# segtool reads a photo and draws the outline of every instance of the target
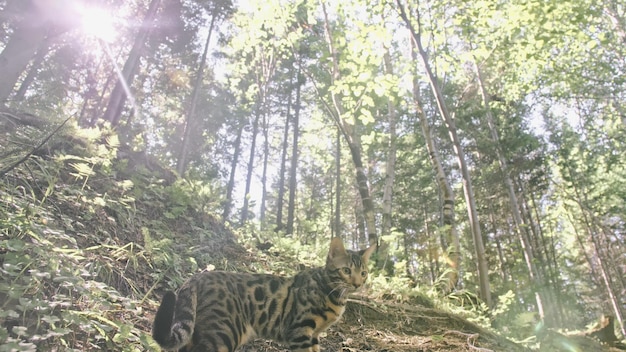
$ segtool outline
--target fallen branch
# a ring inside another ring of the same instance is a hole
[[[29,126],[41,129],[45,124],[44,120],[34,115],[27,113],[19,113],[13,112],[9,110],[4,109],[0,109],[0,117],[4,118],[14,129],[19,125]]]
[[[614,318],[612,315],[603,315],[599,320],[597,324],[591,329],[582,334],[588,337],[596,338],[602,343],[606,343],[611,345],[620,340],[615,336]]]
[[[543,329],[538,332],[536,336],[541,345],[542,349],[553,351],[570,351],[574,349],[582,351],[601,351],[605,346],[612,350],[616,349],[621,350],[626,350],[626,346],[623,345],[616,336],[614,330],[614,317],[609,315],[605,315],[600,318],[598,323],[592,328],[584,332],[562,333],[549,329]]]
[[[9,172],[30,158],[33,154],[47,143],[51,138],[55,134],[71,119],[71,116],[66,119],[56,128],[49,134],[36,146],[29,152],[24,156],[12,164],[1,170],[0,171],[0,177],[2,177]]]

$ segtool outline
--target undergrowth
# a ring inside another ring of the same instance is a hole
[[[69,126],[51,140],[46,151],[35,153],[0,179],[0,335],[0,351],[62,350],[67,351],[158,351],[158,347],[149,336],[151,315],[144,308],[157,306],[155,291],[177,287],[188,275],[207,265],[226,266],[224,252],[206,247],[204,239],[226,237],[215,242],[234,243],[231,235],[210,216],[209,211],[220,204],[212,199],[213,185],[180,181],[168,182],[144,166],[133,164],[133,174],[124,173],[134,160],[119,160],[119,144],[114,135],[105,130],[77,130]],[[9,160],[0,161],[1,166],[16,159],[14,152]],[[78,142],[68,146],[68,138]]]
[[[189,275],[206,268],[267,272],[289,276],[305,268],[324,264],[328,242],[320,235],[316,243],[304,243],[296,238],[272,231],[258,232],[253,227],[240,229],[239,242],[248,247],[247,251],[237,243],[233,232],[213,216],[221,207],[220,189],[217,183],[176,180],[140,161],[137,151],[124,150],[112,131],[105,129],[78,129],[68,126],[48,142],[46,150],[39,150],[0,178],[0,351],[160,351],[149,335],[152,316],[163,291],[178,288]],[[419,287],[406,278],[385,276],[373,272],[368,284],[373,298],[413,305],[444,308],[488,327],[490,317],[485,314],[483,306],[469,293],[443,298],[432,288]],[[0,155],[0,169],[7,170],[5,166],[29,151],[13,148],[10,154]],[[500,306],[502,315],[508,311],[509,296]],[[255,261],[248,260],[252,251]]]

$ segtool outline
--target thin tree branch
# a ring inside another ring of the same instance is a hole
[[[4,170],[0,170],[0,177],[2,177],[9,172],[18,166],[26,161],[38,150],[50,140],[52,136],[58,132],[72,117],[72,115],[65,120],[47,136],[36,146],[28,153],[24,156],[11,165],[7,166]]]

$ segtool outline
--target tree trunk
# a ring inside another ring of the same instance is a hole
[[[430,161],[435,172],[438,185],[443,199],[442,208],[442,219],[443,227],[442,231],[445,235],[446,240],[443,244],[442,248],[447,257],[446,261],[448,266],[447,283],[446,291],[451,293],[458,284],[460,265],[460,238],[456,227],[455,214],[455,196],[443,166],[438,148],[433,138],[428,120],[422,107],[417,76],[413,76],[413,98],[422,133],[424,137]],[[413,61],[417,61],[417,53],[412,49],[411,53]],[[412,42],[412,48],[415,49],[415,42]]]
[[[587,253],[588,248],[584,244],[579,234],[577,238],[592,271],[592,281],[599,285],[603,285],[610,304],[620,324],[622,334],[626,336],[626,327],[624,323],[625,315],[620,297],[616,292],[615,286],[613,282],[610,268],[607,262],[615,260],[608,257],[604,250],[599,238],[597,223],[602,223],[596,220],[592,211],[587,208],[588,199],[584,190],[574,185],[573,189],[574,195],[571,200],[577,204],[581,215],[581,220],[592,246],[593,253],[590,257]],[[601,278],[598,278],[597,273],[593,273],[594,264],[593,259],[596,260],[599,273]],[[568,168],[569,177],[573,178],[574,172]],[[576,230],[576,224],[570,215],[570,221]],[[602,279],[602,283],[594,281],[598,279]]]
[[[243,226],[248,219],[250,191],[252,179],[252,175],[254,166],[254,162],[256,150],[256,141],[258,133],[259,127],[259,121],[261,117],[261,99],[259,92],[259,95],[255,110],[255,117],[253,122],[252,131],[250,151],[249,158],[247,166],[247,171],[244,195],[244,199],[241,216],[240,223]]]
[[[213,13],[209,28],[209,30],[200,62],[198,68],[192,92],[192,96],[186,116],[181,148],[178,159],[177,166],[177,173],[182,176],[186,170],[188,163],[188,152],[192,129],[193,131],[193,121],[195,117],[195,112],[200,89],[204,79],[205,66],[212,33],[216,19],[219,14]]]
[[[110,74],[105,81],[102,90],[98,90],[98,81],[97,74],[100,70],[104,62],[104,58],[101,58],[97,63],[90,59],[87,64],[86,76],[83,90],[84,92],[82,98],[83,102],[80,113],[77,119],[78,125],[83,127],[90,126],[91,120],[96,116],[102,100],[102,91],[106,89],[109,83],[112,79]],[[87,118],[88,115],[90,119]]]
[[[49,25],[41,22],[37,19],[38,15],[36,9],[24,10],[30,13],[17,24],[9,40],[0,55],[0,104],[4,104],[12,92],[19,78],[26,68],[28,64],[35,54],[42,48],[49,30]]]
[[[268,159],[269,155],[269,124],[267,114],[263,114],[263,119],[262,123],[264,143],[263,146],[263,162],[261,182],[262,186],[262,190],[260,208],[260,212],[259,217],[261,230],[265,230],[266,204],[267,182]]]
[[[509,198],[509,205],[515,222],[516,230],[521,246],[527,267],[536,295],[538,308],[544,307],[543,297],[545,293],[541,292],[545,287],[542,276],[537,269],[535,265],[536,260],[532,245],[529,237],[527,224],[523,220],[518,199],[508,170],[508,166],[505,157],[501,151],[499,134],[496,128],[493,115],[491,109],[490,100],[480,68],[474,58],[474,67],[481,95],[485,109],[485,115],[491,138],[495,151],[504,182]],[[539,313],[542,320],[547,318],[545,312],[540,309]]]
[[[396,107],[391,97],[387,97],[387,109],[389,128],[389,138],[386,165],[385,166],[385,179],[382,203],[382,213],[381,236],[387,236],[391,234],[392,224],[392,206],[393,190],[395,179],[395,170],[397,146],[396,130],[397,116]],[[388,260],[388,243],[381,243],[378,255],[379,260],[383,260],[382,265],[376,265],[384,270]],[[391,57],[388,49],[384,55],[384,62],[385,74],[393,75],[393,68],[391,62]],[[389,273],[392,273],[393,265],[387,268]]]
[[[494,204],[495,202],[488,201],[487,203],[489,215],[489,222],[494,235],[493,238],[498,256],[498,259],[500,271],[500,275],[502,282],[506,285],[509,281],[513,280],[512,275],[510,275],[507,269],[508,265],[508,261],[506,256],[504,252],[504,248],[510,248],[509,243],[502,243],[501,235],[498,231],[498,222],[496,217],[497,215],[497,210],[502,207],[498,204]]]
[[[615,236],[615,232],[609,228],[596,217],[594,217],[598,227],[601,229],[602,237],[602,242],[604,246],[605,255],[605,259],[610,262],[610,258],[617,258],[621,255],[619,251],[620,246],[612,244],[615,243],[619,243],[619,237]],[[612,265],[611,267],[615,273],[611,276],[615,277],[616,292],[626,292],[626,275],[624,266],[620,265]]]
[[[535,226],[543,244],[549,269],[549,281],[552,285],[553,297],[553,302],[558,308],[558,317],[557,326],[562,326],[565,321],[565,311],[562,302],[558,296],[563,290],[563,285],[560,276],[560,271],[556,253],[557,249],[554,237],[550,237],[549,241],[544,234],[544,225],[542,224],[541,217],[539,214],[539,207],[535,200],[535,196],[531,193],[525,192],[521,182],[519,179],[517,183],[522,191],[522,197],[526,193],[529,195],[525,198],[531,200],[522,200],[522,204],[530,202],[528,206],[530,215],[532,220],[532,212],[534,215],[535,221],[530,220]]]
[[[626,337],[626,328],[624,325],[624,314],[621,307],[621,300],[615,292],[614,285],[610,276],[606,257],[603,253],[598,242],[595,226],[592,225],[589,220],[585,209],[581,207],[581,212],[583,215],[583,219],[588,235],[592,242],[593,248],[600,272],[610,304],[620,324],[622,334]]]
[[[107,79],[103,85],[97,100],[95,103],[94,112],[88,122],[87,121],[84,125],[92,127],[96,125],[101,114],[104,109],[105,95],[109,89],[110,85],[114,82],[117,74],[114,72],[107,75]]]
[[[341,182],[341,134],[339,130],[337,130],[336,138],[335,161],[335,203],[333,221],[333,237],[337,237],[341,235],[342,231],[341,220],[341,195],[342,191]]]
[[[289,93],[286,110],[285,125],[284,125],[281,155],[281,161],[279,173],[277,208],[276,231],[280,231],[284,228],[283,219],[283,214],[285,190],[285,177],[287,156],[289,143],[288,144],[289,134],[289,123],[292,117],[291,114],[292,97],[293,89],[293,78],[291,78],[289,88]]]
[[[559,283],[559,274],[556,260],[553,260],[554,248],[551,243],[548,243],[539,224],[534,221],[533,211],[528,203],[526,195],[522,183],[518,180],[512,179],[515,189],[519,189],[519,207],[524,225],[520,230],[525,231],[530,237],[535,258],[534,265],[538,273],[537,276],[541,279],[540,283],[534,282],[537,291],[541,293],[542,300],[549,311],[544,313],[549,318],[543,321],[549,326],[562,326],[564,312],[561,302],[557,297],[562,288]]]
[[[295,211],[296,206],[295,201],[297,182],[298,151],[299,137],[299,117],[301,106],[301,87],[303,83],[303,78],[301,75],[301,68],[299,63],[296,75],[296,94],[294,106],[293,127],[293,133],[292,150],[289,179],[289,191],[288,214],[286,229],[286,234],[290,235],[294,233]]]
[[[226,198],[224,206],[223,217],[224,222],[228,220],[232,207],[232,197],[234,189],[235,183],[235,179],[236,171],[241,151],[241,142],[243,131],[245,126],[246,125],[242,123],[238,129],[236,138],[234,142],[234,149],[233,156],[231,161],[231,165],[229,179],[227,186],[226,194]]]
[[[362,148],[359,135],[355,128],[353,128],[349,122],[343,120],[345,109],[341,102],[341,98],[339,94],[330,92],[334,108],[334,112],[328,105],[327,107],[328,113],[332,116],[343,135],[348,145],[353,163],[355,167],[357,186],[363,208],[363,214],[369,245],[378,245],[378,237],[376,228],[374,202],[371,197],[368,180],[362,160]],[[341,76],[339,68],[339,56],[334,45],[334,41],[330,27],[330,22],[324,2],[322,2],[322,9],[325,21],[324,24],[327,42],[332,61],[331,77],[333,84],[339,80]]]
[[[567,214],[569,222],[570,222],[573,229],[577,244],[579,245],[581,253],[583,254],[588,265],[590,270],[589,275],[590,282],[596,285],[600,285],[600,282],[597,281],[599,275],[596,271],[596,268],[593,262],[593,260],[590,256],[588,252],[588,247],[585,242],[582,235],[578,229],[577,222],[572,218],[571,213],[568,212]]]
[[[424,49],[421,42],[421,28],[417,32],[413,27],[400,0],[396,0],[399,9],[400,15],[409,29],[413,39],[417,47],[429,80],[431,88],[436,100],[440,114],[446,126],[450,138],[452,142],[463,181],[463,188],[468,210],[468,214],[474,242],[478,272],[481,299],[489,306],[491,306],[491,295],[488,274],[488,268],[479,220],[476,207],[474,193],[462,146],[457,134],[454,118],[450,115],[442,92],[437,83],[437,79],[433,72],[428,59],[428,55]],[[419,12],[417,22],[420,26]]]
[[[378,244],[378,237],[376,231],[374,205],[373,199],[371,197],[368,180],[362,160],[362,149],[359,136],[355,136],[355,138],[349,138],[347,142],[356,171],[356,176],[357,186],[363,209],[363,218],[368,241],[372,245]]]
[[[145,15],[130,52],[122,70],[115,86],[109,97],[109,101],[102,118],[110,123],[114,126],[118,125],[120,121],[122,111],[126,101],[129,90],[140,64],[140,58],[142,57],[145,45],[151,33],[156,15],[160,4],[160,0],[152,0]]]
[[[436,234],[430,229],[429,222],[425,221],[424,227],[427,244],[427,252],[429,265],[430,281],[430,285],[434,285],[437,281],[440,274],[439,267],[439,252],[438,247],[436,243]],[[424,206],[424,219],[427,219],[426,209]]]
[[[37,75],[39,69],[46,56],[50,50],[50,46],[52,41],[50,36],[47,36],[43,41],[39,47],[33,59],[27,74],[23,80],[21,84],[14,97],[15,101],[22,101],[25,97],[26,92],[34,80]]]

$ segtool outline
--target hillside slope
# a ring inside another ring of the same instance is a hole
[[[137,153],[121,150],[114,135],[96,130],[79,132],[67,127],[22,162],[15,164],[27,150],[9,150],[0,162],[0,169],[5,170],[0,181],[0,303],[0,351],[159,351],[150,336],[151,322],[162,292],[176,288],[192,273],[208,268],[242,271],[257,271],[293,274],[293,259],[281,251],[263,252],[237,238],[236,234],[213,216],[220,206],[216,191],[206,184],[177,180],[163,168],[136,157]],[[343,320],[329,331],[321,343],[329,351],[525,351],[528,350],[457,316],[433,308],[368,299],[366,290],[351,301]],[[280,346],[268,341],[257,341],[241,351],[284,351]],[[25,130],[24,139],[32,131]]]

